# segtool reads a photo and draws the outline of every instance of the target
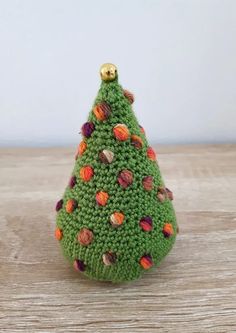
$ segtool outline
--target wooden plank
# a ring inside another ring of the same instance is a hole
[[[59,247],[53,236],[55,222],[54,203],[63,191],[74,163],[72,148],[0,149],[0,332],[163,332],[199,333],[204,332],[236,332],[236,288],[235,284],[236,268],[236,213],[235,209],[236,187],[236,145],[220,145],[204,146],[157,146],[159,163],[168,185],[174,192],[176,209],[180,228],[180,233],[173,251],[163,262],[159,268],[147,273],[142,279],[131,283],[115,285],[91,281],[76,273],[63,258]]]

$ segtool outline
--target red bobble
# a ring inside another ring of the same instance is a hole
[[[164,226],[162,231],[165,238],[167,238],[171,237],[174,233],[173,227],[171,223],[166,223]]]
[[[98,104],[93,108],[93,112],[95,116],[98,120],[103,121],[107,119],[110,115],[111,111],[111,107],[105,102],[101,102],[103,103]]]
[[[152,147],[148,147],[147,150],[147,156],[150,160],[155,161],[156,159],[156,154]]]
[[[130,92],[127,90],[123,90],[124,95],[128,100],[130,103],[131,105],[134,101],[134,95]]]
[[[90,137],[95,129],[95,124],[94,126],[93,122],[87,122],[83,124],[81,131],[82,131],[82,135],[88,138]]]
[[[145,255],[141,257],[139,262],[143,269],[144,268],[146,270],[152,267],[153,265],[152,257],[149,255]]]
[[[141,228],[143,230],[147,232],[152,230],[153,229],[153,225],[152,218],[148,216],[144,217],[140,220],[139,225]]]
[[[133,173],[131,171],[127,170],[123,170],[119,173],[118,178],[118,182],[123,188],[127,188],[129,186],[133,183]]]
[[[143,178],[142,183],[143,186],[146,191],[151,191],[153,188],[153,177],[151,176],[147,176]]]
[[[80,177],[83,181],[87,182],[90,181],[91,177],[92,178],[94,174],[93,168],[90,166],[85,166],[81,168],[80,171]]]

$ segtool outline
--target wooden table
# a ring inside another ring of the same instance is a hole
[[[180,227],[180,233],[173,251],[163,262],[160,268],[148,273],[141,279],[133,283],[116,285],[91,281],[75,272],[63,258],[58,244],[54,237],[55,218],[54,207],[55,202],[64,190],[74,163],[74,149],[58,148],[0,149],[0,332],[125,332],[129,333],[142,332],[154,333],[159,332],[191,333],[212,332],[236,332],[236,145],[194,145],[190,146],[157,146],[159,163],[167,184],[175,194],[174,202]]]

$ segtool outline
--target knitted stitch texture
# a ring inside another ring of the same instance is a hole
[[[57,204],[57,227],[55,233],[56,238],[60,241],[64,254],[71,262],[76,270],[81,271],[90,278],[115,282],[129,281],[140,277],[144,271],[159,264],[171,249],[175,241],[177,229],[175,214],[171,201],[173,197],[172,192],[165,187],[155,156],[154,150],[149,146],[143,129],[139,124],[132,109],[133,95],[120,87],[117,77],[114,81],[102,83],[87,121],[82,128],[83,139],[79,145],[74,169],[63,197]]]

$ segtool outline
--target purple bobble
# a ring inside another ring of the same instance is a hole
[[[143,216],[139,223],[140,227],[145,231],[151,231],[153,229],[153,225],[152,218],[148,216],[145,216],[144,218]]]
[[[95,128],[94,124],[92,123],[94,122],[87,122],[83,124],[81,131],[82,131],[82,135],[88,138],[89,137],[91,136]]]
[[[76,177],[74,176],[73,175],[70,179],[69,183],[69,187],[72,188],[75,186],[76,182]]]
[[[56,206],[55,210],[56,208],[56,211],[58,211],[62,208],[63,204],[63,200],[61,199],[57,202]]]
[[[76,259],[74,262],[74,266],[75,270],[83,272],[85,271],[86,266],[82,260]]]

